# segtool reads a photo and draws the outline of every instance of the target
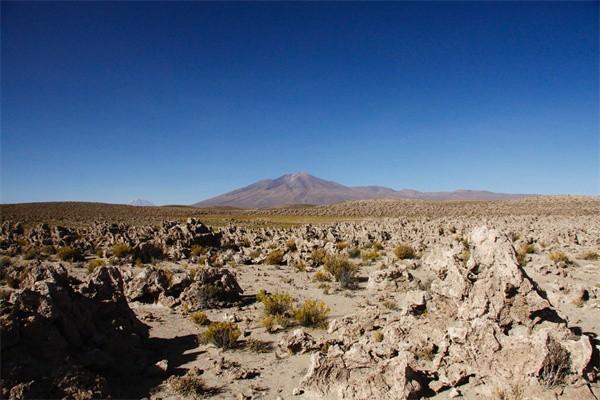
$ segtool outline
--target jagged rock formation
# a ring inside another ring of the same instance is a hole
[[[406,312],[384,317],[367,313],[332,321],[329,332],[338,338],[327,351],[314,354],[309,370],[302,383],[305,390],[317,395],[343,399],[413,399],[463,385],[470,381],[477,381],[490,397],[494,388],[509,387],[516,382],[525,382],[528,392],[562,383],[571,384],[584,379],[592,357],[592,347],[588,336],[578,335],[571,331],[539,289],[518,264],[509,238],[495,230],[483,227],[474,229],[469,237],[468,249],[462,242],[453,242],[427,255],[422,262],[438,274],[431,286],[431,299],[427,300],[423,293],[410,302],[426,307],[426,314]],[[375,340],[368,334],[380,328],[383,335],[382,341]]]
[[[138,301],[144,303],[153,303],[158,302],[170,307],[184,305],[187,311],[193,311],[208,308],[217,308],[228,307],[239,303],[243,292],[234,275],[230,270],[223,268],[201,268],[192,275],[187,271],[177,273],[149,266],[133,277],[127,284],[127,298],[131,301]]]
[[[2,361],[2,397],[14,399],[29,398],[105,398],[115,394],[116,387],[110,383],[124,378],[131,379],[143,372],[148,360],[148,352],[143,345],[148,335],[148,328],[136,318],[125,299],[123,283],[119,270],[114,267],[101,267],[96,269],[86,282],[80,282],[69,276],[62,266],[38,265],[20,272],[21,278],[19,284],[2,303],[0,314]]]

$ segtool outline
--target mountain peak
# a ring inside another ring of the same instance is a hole
[[[306,171],[284,174],[278,178],[261,180],[250,185],[195,204],[196,207],[213,206],[230,206],[248,208],[266,208],[289,204],[309,204],[320,205],[352,200],[359,200],[379,198],[414,199],[443,200],[487,200],[522,197],[523,195],[502,194],[483,191],[464,191],[427,193],[409,189],[397,190],[385,187],[377,186],[349,187],[332,181],[328,181],[311,175]]]
[[[130,205],[135,206],[155,206],[155,204],[149,201],[144,199],[138,198],[129,203]]]

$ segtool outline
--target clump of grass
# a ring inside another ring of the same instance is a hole
[[[354,264],[350,263],[347,257],[343,256],[331,255],[326,258],[324,266],[325,270],[331,274],[337,282],[339,282],[341,287],[350,287],[354,283],[356,274],[358,269]]]
[[[361,253],[361,256],[363,260],[363,261],[368,262],[373,261],[379,258],[379,254],[378,251],[374,250],[366,250]]]
[[[415,257],[415,252],[413,248],[409,245],[405,244],[399,244],[394,250],[394,252],[397,258],[402,259],[414,259]]]
[[[127,244],[121,243],[116,243],[112,248],[112,253],[116,258],[121,259],[126,257],[131,253],[131,249]]]
[[[311,254],[311,256],[314,262],[318,265],[322,265],[325,261],[328,255],[328,254],[325,250],[321,249],[314,249]]]
[[[190,318],[196,325],[205,326],[210,324],[211,322],[207,314],[201,311],[197,311],[192,313],[191,312]]]
[[[283,259],[284,255],[283,251],[282,251],[278,249],[277,249],[270,251],[266,258],[266,260],[267,264],[272,265],[282,265],[283,263]]]
[[[303,305],[293,310],[294,319],[301,325],[307,327],[323,327],[326,325],[327,317],[330,311],[329,307],[322,301],[308,299],[304,301]]]
[[[297,250],[297,246],[295,240],[291,239],[290,239],[286,241],[286,246],[289,252],[294,252]]]
[[[331,276],[329,273],[320,270],[316,272],[313,278],[315,282],[330,282],[331,280]]]
[[[286,293],[278,293],[268,294],[263,290],[258,292],[256,297],[264,306],[264,311],[266,315],[283,315],[290,310],[293,302],[292,296]]]
[[[46,255],[52,255],[56,253],[56,250],[53,245],[45,245],[44,247],[43,245],[41,252]]]
[[[600,255],[596,252],[592,251],[585,252],[582,256],[583,259],[589,261],[596,261],[600,259]]]
[[[105,264],[104,260],[100,259],[96,259],[89,261],[87,264],[87,270],[88,274],[91,274],[97,268],[105,265]]]
[[[225,349],[229,349],[234,347],[241,333],[238,327],[233,322],[211,322],[205,332],[202,333],[199,338],[202,343],[211,343],[218,347]]]
[[[77,261],[81,259],[82,258],[81,254],[78,250],[73,248],[69,246],[66,246],[59,248],[56,253],[59,259],[63,261]]]
[[[359,248],[357,247],[352,247],[347,250],[348,256],[351,258],[358,258],[361,254],[361,252]]]
[[[570,261],[566,254],[564,252],[560,251],[554,251],[549,254],[549,256],[550,260],[556,263],[562,262],[565,263],[569,263]]]
[[[267,353],[272,351],[273,350],[273,346],[272,342],[259,340],[257,339],[248,339],[245,344],[245,349],[246,349],[255,353]]]

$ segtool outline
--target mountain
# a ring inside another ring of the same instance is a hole
[[[335,182],[321,179],[304,172],[287,174],[275,179],[269,179],[261,180],[248,186],[193,204],[196,207],[221,206],[228,206],[248,208],[267,208],[289,204],[297,205],[306,204],[320,205],[352,200],[358,200],[380,198],[415,199],[432,200],[494,200],[524,197],[528,195],[495,193],[487,191],[459,190],[451,192],[421,192],[410,189],[395,190],[387,187],[375,186],[348,187]]]
[[[141,199],[137,198],[139,199],[133,200],[133,201],[129,203],[129,205],[136,206],[155,206],[155,204],[147,200]]]

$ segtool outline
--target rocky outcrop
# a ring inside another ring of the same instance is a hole
[[[496,230],[481,227],[473,230],[466,246],[465,242],[454,242],[425,256],[422,263],[435,271],[438,277],[431,283],[431,294],[413,290],[405,295],[403,310],[384,317],[368,312],[355,316],[332,321],[329,331],[338,338],[326,351],[313,354],[309,370],[302,383],[304,389],[317,395],[345,399],[412,399],[457,387],[472,381],[478,381],[482,391],[491,396],[494,388],[510,386],[516,382],[525,382],[529,394],[540,393],[557,384],[573,384],[584,379],[592,357],[592,347],[588,336],[574,334],[534,283],[518,264],[510,239]],[[376,340],[368,333],[380,328],[383,337]],[[383,281],[378,274],[378,287]]]
[[[115,267],[98,267],[85,283],[80,282],[69,276],[63,266],[39,265],[31,268],[24,273],[18,288],[12,291],[1,308],[0,315],[2,362],[2,398],[106,398],[113,394],[116,388],[110,384],[112,379],[123,377],[131,378],[141,373],[147,364],[148,354],[144,344],[148,336],[148,328],[139,321],[127,304],[120,272]]]
[[[211,308],[230,307],[240,302],[243,291],[239,285],[234,275],[230,270],[222,268],[203,268],[198,271],[194,277],[190,285],[186,287],[181,294],[180,299],[181,303],[186,305],[189,310],[193,311],[205,308]]]

